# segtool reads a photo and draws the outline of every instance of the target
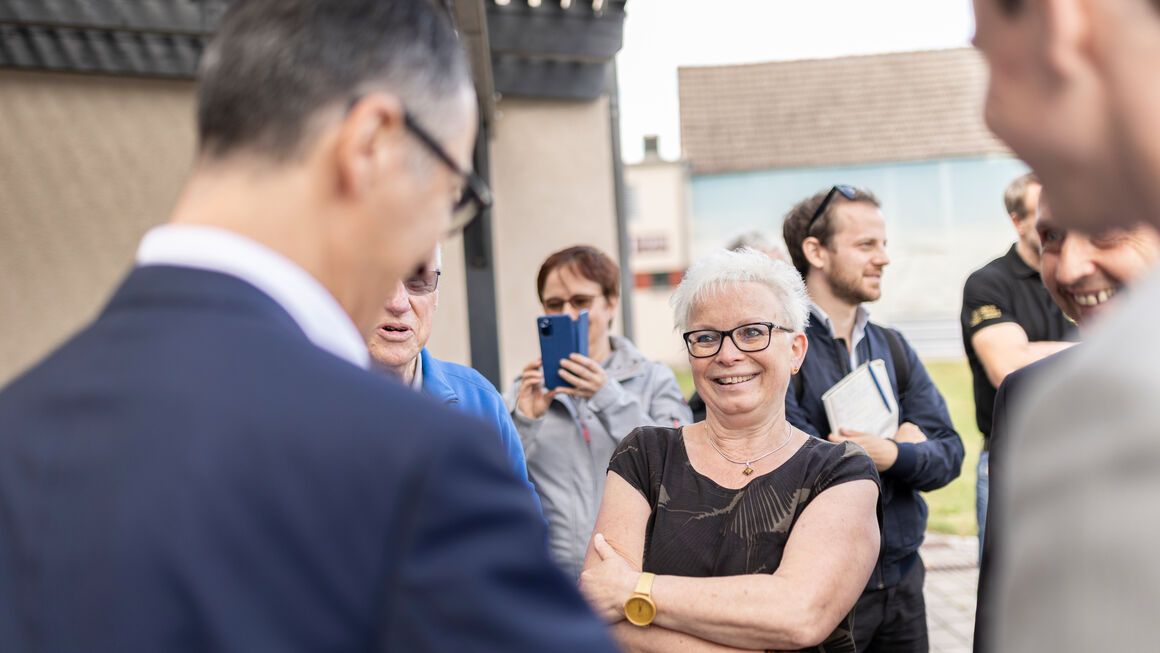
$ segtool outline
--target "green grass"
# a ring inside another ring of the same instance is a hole
[[[973,395],[971,375],[967,364],[965,360],[948,362],[929,362],[924,365],[947,402],[952,422],[962,439],[966,453],[960,476],[942,489],[924,494],[929,507],[928,528],[939,532],[961,535],[974,535],[977,531],[975,512],[975,491],[976,469],[982,442],[981,436],[975,425]],[[685,396],[691,396],[693,389],[691,373],[686,370],[674,370]]]

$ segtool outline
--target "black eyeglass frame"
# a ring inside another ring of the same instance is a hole
[[[493,195],[487,183],[477,173],[463,170],[434,137],[424,128],[419,123],[409,110],[404,109],[404,126],[424,144],[438,159],[464,181],[463,194],[453,207],[452,222],[447,231],[449,235],[458,232],[476,219],[493,204]],[[353,109],[364,96],[358,94],[347,103],[347,112]],[[469,201],[475,205],[475,211],[457,214]]]
[[[807,225],[805,231],[807,238],[816,221],[822,216],[835,195],[841,193],[848,200],[852,201],[856,200],[858,189],[854,186],[843,184],[837,184],[832,187],[814,212]]]
[[[464,171],[429,132],[420,126],[412,114],[404,109],[404,125],[421,141],[428,147],[430,151],[454,172],[463,179],[464,193],[455,206],[455,210],[461,209],[469,202],[474,202],[475,210],[459,217],[454,216],[448,231],[454,233],[465,227],[477,218],[492,205],[493,200],[491,191],[486,182],[474,172]]]
[[[753,353],[765,350],[770,346],[774,331],[793,333],[793,329],[770,322],[754,322],[740,325],[730,330],[701,329],[689,331],[682,334],[682,338],[686,345],[687,350],[690,356],[696,358],[707,358],[715,356],[719,353],[727,336],[739,351]],[[754,349],[744,349],[732,335],[738,330],[756,325],[761,325],[767,327],[769,331],[766,343],[761,347]],[[699,355],[693,353],[693,343],[689,341],[689,336],[698,333],[715,333],[722,336],[716,349],[712,353]]]
[[[428,272],[433,274],[434,278],[433,282],[419,274],[413,275],[403,281],[406,292],[412,296],[422,296],[431,294],[437,290],[439,279],[441,275],[441,270],[436,269]],[[419,286],[420,282],[423,285]]]

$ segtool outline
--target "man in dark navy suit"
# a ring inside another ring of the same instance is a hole
[[[148,233],[138,250],[137,265],[93,323],[0,393],[0,651],[237,651],[611,651],[611,643],[574,588],[547,559],[544,527],[526,487],[515,478],[486,423],[450,411],[369,370],[362,334],[372,326],[377,308],[459,216],[470,217],[489,201],[486,186],[469,171],[476,116],[468,69],[452,29],[438,8],[422,0],[239,0],[223,18],[217,36],[202,58],[198,99],[199,158],[168,223]]]

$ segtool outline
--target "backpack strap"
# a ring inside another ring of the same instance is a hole
[[[902,403],[906,396],[910,378],[910,369],[909,362],[901,336],[895,329],[876,325],[884,332],[889,347],[899,389],[898,404]],[[801,375],[796,373],[791,378],[794,390],[795,398],[800,406],[804,391]]]
[[[905,400],[910,378],[910,367],[901,336],[894,328],[881,327],[884,333],[891,353],[899,390],[899,405]]]

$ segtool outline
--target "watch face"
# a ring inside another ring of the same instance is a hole
[[[656,613],[656,608],[652,601],[643,596],[633,596],[628,599],[625,604],[625,614],[628,621],[633,624],[639,626],[648,626],[653,620]]]

